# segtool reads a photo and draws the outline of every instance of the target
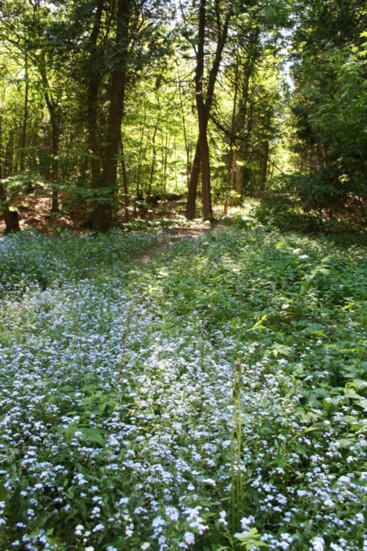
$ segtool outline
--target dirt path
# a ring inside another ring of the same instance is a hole
[[[195,239],[201,237],[210,230],[210,225],[203,223],[196,223],[198,224],[193,224],[188,227],[176,228],[171,229],[166,233],[168,233],[160,244],[154,247],[148,251],[140,258],[140,262],[145,266],[148,264],[151,259],[180,240],[187,238]]]

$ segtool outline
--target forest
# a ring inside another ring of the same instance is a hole
[[[74,1],[5,0],[1,3],[0,46],[0,195],[7,231],[19,230],[19,220],[37,218],[31,207],[43,203],[55,226],[67,218],[75,226],[104,232],[118,222],[145,216],[169,196],[182,201],[175,211],[190,220],[198,216],[211,221],[218,206],[223,214],[247,198],[261,199],[261,214],[310,228],[362,229],[366,224],[367,167],[366,8],[359,0],[309,1],[262,0],[258,2],[236,0],[229,5],[219,0],[166,2],[149,0]]]
[[[254,551],[258,549],[301,551],[367,551],[367,5],[357,0],[6,0],[0,3],[0,551]]]

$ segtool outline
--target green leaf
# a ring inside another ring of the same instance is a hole
[[[355,442],[355,440],[351,438],[343,438],[336,441],[337,446],[341,449],[345,449],[351,447]]]
[[[81,434],[82,433],[83,437],[86,441],[98,444],[103,447],[105,444],[105,440],[100,431],[95,428],[84,428],[80,429]]]

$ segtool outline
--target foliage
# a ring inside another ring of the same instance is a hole
[[[1,432],[2,484],[0,549],[101,549],[105,550],[168,549],[344,549],[356,551],[366,546],[365,530],[366,500],[366,410],[367,406],[366,335],[366,248],[341,239],[339,245],[326,237],[316,239],[265,231],[253,221],[240,220],[232,227],[218,228],[197,239],[184,239],[152,255],[148,266],[130,262],[159,241],[153,234],[62,235],[58,239],[26,233],[1,239],[1,281],[4,286],[0,320]],[[236,479],[237,491],[230,489]]]
[[[45,290],[50,286],[62,286],[64,280],[81,281],[86,278],[101,277],[108,273],[112,268],[120,273],[121,278],[128,269],[128,263],[135,257],[141,255],[145,248],[153,246],[159,239],[159,233],[136,233],[132,235],[125,235],[117,230],[111,231],[107,237],[90,232],[80,237],[74,237],[71,232],[61,230],[59,236],[51,239],[41,234],[29,230],[23,232],[22,237],[14,236],[9,238],[2,248],[2,265],[0,271],[0,295],[3,299],[31,289],[38,289]]]
[[[195,94],[194,79],[195,33],[197,10],[192,2],[181,2],[179,9],[168,3],[126,1],[127,33],[121,44],[117,45],[117,3],[98,1],[40,3],[6,0],[1,6],[0,35],[2,39],[0,50],[0,180],[27,178],[49,182],[52,189],[53,213],[62,210],[78,224],[90,223],[94,229],[98,226],[96,206],[100,212],[124,207],[127,214],[134,213],[132,198],[170,192],[185,193],[194,158],[198,132],[194,117]],[[265,184],[268,159],[274,154],[279,126],[277,115],[280,98],[279,28],[288,24],[289,7],[275,0],[256,3],[235,2],[232,6],[228,42],[224,44],[223,63],[215,62],[215,43],[221,32],[228,6],[225,2],[208,2],[207,37],[205,48],[204,93],[210,88],[215,115],[209,124],[213,187],[217,200],[230,202],[245,192],[260,196]],[[107,126],[118,117],[107,114],[116,108],[122,111],[122,125],[113,131]],[[113,81],[120,70],[120,93],[111,108]],[[207,73],[213,62],[219,86],[213,88]],[[116,174],[111,181],[104,181],[107,165]],[[114,134],[116,152],[108,157],[107,150]],[[122,129],[121,140],[115,138],[118,129]],[[113,220],[108,213],[108,224]]]
[[[338,1],[334,5],[313,0],[310,7],[300,15],[301,24],[295,31],[293,57],[294,61],[293,70],[295,88],[291,102],[293,106],[293,121],[296,131],[296,140],[292,147],[299,155],[298,171],[293,181],[295,191],[307,212],[312,210],[322,219],[348,218],[361,226],[366,226],[366,150],[367,109],[366,66],[364,57],[365,47],[362,31],[365,27],[366,13],[361,4]]]

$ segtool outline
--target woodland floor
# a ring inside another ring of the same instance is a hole
[[[0,550],[150,551],[267,549],[367,551],[367,419],[367,248],[342,239],[338,244],[328,236],[303,236],[262,227],[255,219],[237,217],[234,223],[210,229],[207,224],[152,220],[141,232],[115,228],[105,235],[65,231],[51,235],[27,229],[19,234],[0,237],[0,418]]]
[[[57,213],[51,213],[51,198],[39,193],[33,193],[29,195],[20,194],[13,199],[12,203],[12,207],[17,209],[19,216],[19,223],[21,230],[28,228],[32,228],[39,232],[48,233],[53,233],[57,228],[62,229],[68,229],[74,231],[83,231],[86,229],[85,224],[85,216],[75,211],[74,218],[62,210]],[[144,206],[144,208],[138,208],[133,205],[129,206],[129,222],[137,221],[143,224],[147,221],[176,219],[178,214],[184,212],[184,201],[161,199],[156,205]],[[126,218],[125,211],[123,209],[115,216],[114,225],[118,226],[126,224]],[[0,235],[5,229],[5,223],[0,216]]]

